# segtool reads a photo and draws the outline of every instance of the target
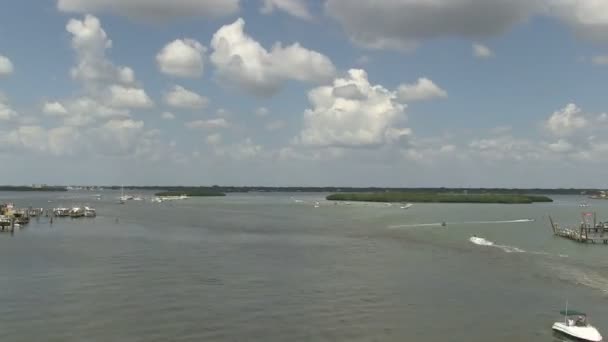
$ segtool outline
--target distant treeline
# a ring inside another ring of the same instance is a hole
[[[19,191],[23,192],[32,191],[67,191],[66,187],[58,186],[33,187],[29,186],[13,186],[3,185],[5,186],[0,186],[0,191]]]
[[[424,193],[402,192],[382,192],[378,193],[345,193],[333,194],[326,197],[327,200],[338,201],[354,201],[377,202],[424,202],[447,203],[488,203],[511,204],[528,204],[536,202],[552,202],[553,200],[545,196],[535,195],[505,194],[490,193],[482,194],[444,193]]]
[[[191,190],[203,189],[225,193],[260,192],[317,192],[340,193],[363,192],[367,193],[372,192],[390,192],[425,193],[448,193],[489,194],[544,194],[548,195],[557,194],[567,195],[592,194],[599,192],[599,189],[557,188],[553,189],[533,188],[448,188],[442,187],[438,188],[424,187],[412,188],[368,187],[276,187],[254,186],[162,186],[124,186],[125,189],[140,190],[190,191]],[[120,190],[121,186],[106,186],[103,188],[110,189]]]
[[[551,189],[543,188],[454,188],[440,187],[436,188],[428,187],[401,188],[383,187],[279,187],[257,186],[171,186],[156,185],[152,186],[124,186],[124,189],[131,190],[174,191],[180,192],[189,191],[197,191],[202,190],[225,193],[262,192],[313,192],[342,193],[363,192],[367,193],[390,192],[417,193],[442,193],[495,194],[530,194],[561,195],[596,194],[602,189],[560,188],[555,188]],[[5,185],[0,187],[0,191],[66,191],[66,186],[48,186],[42,187],[20,186],[13,186]],[[115,185],[111,186],[98,186],[102,188],[118,190],[122,189],[120,185]]]

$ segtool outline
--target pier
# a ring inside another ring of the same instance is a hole
[[[582,220],[579,226],[561,226],[553,221],[553,219],[549,216],[550,221],[554,235],[583,243],[599,243],[608,244],[608,222],[597,222],[596,212],[584,212],[581,214]]]

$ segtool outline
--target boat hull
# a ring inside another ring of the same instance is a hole
[[[561,322],[557,322],[553,324],[552,330],[558,332],[579,341],[585,341],[600,342],[602,341],[602,337],[595,327],[591,326],[580,327],[574,326],[569,326]]]

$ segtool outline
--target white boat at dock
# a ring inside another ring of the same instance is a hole
[[[70,215],[70,209],[68,208],[61,207],[59,208],[54,208],[53,211],[53,216],[58,217],[66,217]]]
[[[552,327],[553,330],[571,337],[584,341],[589,341],[598,342],[602,341],[602,336],[596,328],[588,323],[587,316],[585,313],[573,310],[567,310],[560,311],[560,314],[564,315],[564,322],[555,322]]]
[[[84,217],[85,215],[85,209],[82,207],[72,207],[74,208],[70,209],[69,214],[70,217],[75,218]]]
[[[86,206],[84,208],[84,216],[87,217],[96,217],[96,210],[93,208]]]

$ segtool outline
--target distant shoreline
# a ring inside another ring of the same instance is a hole
[[[529,204],[537,202],[554,202],[551,198],[545,196],[535,195],[505,194],[474,194],[452,193],[420,193],[398,192],[381,192],[379,193],[345,193],[333,194],[326,197],[327,200],[336,201],[351,201],[374,202],[403,202],[426,203],[484,203],[507,204]]]
[[[322,193],[377,193],[388,192],[417,193],[452,194],[456,193],[465,194],[499,194],[528,195],[583,195],[587,196],[600,194],[601,189],[579,188],[476,188],[414,187],[410,188],[396,187],[344,187],[328,186],[322,187],[288,186],[284,187],[276,186],[222,186],[218,185],[210,186],[172,186],[154,185],[148,186],[122,185],[85,185],[59,186],[55,185],[43,186],[20,186],[4,185],[0,187],[0,191],[40,191],[45,192],[54,191],[86,190],[91,191],[114,190],[123,190],[162,191],[173,191],[182,193],[192,191],[200,191],[225,193],[239,193],[258,192],[279,193],[284,192],[295,193],[299,192]]]
[[[31,186],[0,186],[0,191],[26,192],[63,192],[68,191],[66,187],[54,186],[33,187]]]

